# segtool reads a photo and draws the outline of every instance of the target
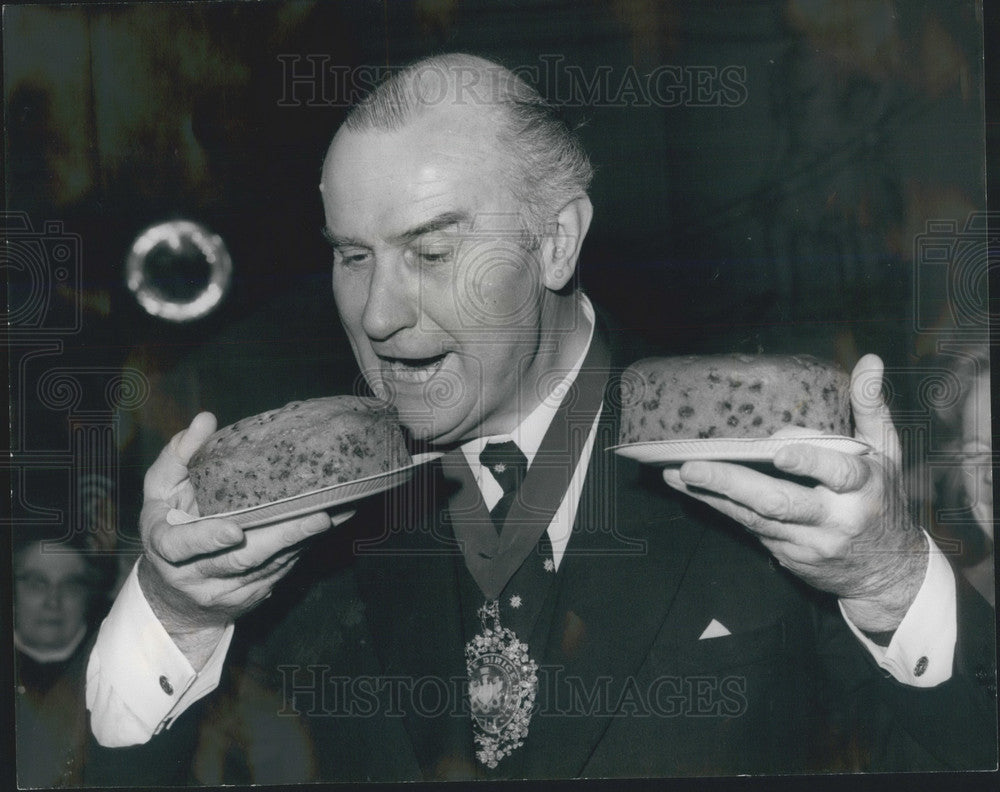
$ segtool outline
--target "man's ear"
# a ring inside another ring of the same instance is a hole
[[[553,223],[546,230],[541,249],[542,279],[544,286],[553,291],[560,291],[573,278],[581,248],[593,215],[593,208],[589,197],[582,195],[572,200],[564,206],[556,216]]]

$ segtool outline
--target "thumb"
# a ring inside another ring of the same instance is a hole
[[[195,416],[188,428],[180,432],[172,438],[169,445],[175,456],[186,466],[194,454],[215,431],[217,426],[216,418],[212,413],[202,412]]]
[[[146,498],[165,499],[171,496],[188,477],[187,466],[193,454],[215,430],[217,419],[210,413],[200,413],[193,420],[188,428],[176,434],[162,451],[157,459],[147,471],[144,481],[144,494]]]
[[[877,355],[869,354],[862,357],[855,366],[851,378],[851,401],[854,420],[856,438],[872,445],[875,451],[884,455],[897,464],[901,463],[902,454],[898,436],[893,423],[890,411],[884,400],[883,393],[884,363]]]

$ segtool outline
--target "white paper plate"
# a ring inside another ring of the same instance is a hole
[[[749,462],[771,462],[779,449],[796,444],[807,444],[856,455],[867,453],[872,449],[869,444],[846,436],[830,435],[804,435],[778,438],[715,438],[684,440],[636,442],[614,446],[611,450],[620,455],[647,464],[661,464],[680,463],[693,460]]]
[[[282,520],[294,518],[345,505],[403,484],[411,478],[416,467],[440,457],[440,453],[417,454],[410,465],[391,471],[333,485],[268,503],[224,513],[211,515],[210,519],[223,518],[235,521],[241,528],[251,528]],[[168,524],[177,525],[197,522],[210,517],[196,517],[173,508],[167,515]]]

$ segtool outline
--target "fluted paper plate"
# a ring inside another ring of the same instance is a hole
[[[855,455],[868,453],[872,448],[868,443],[849,437],[836,435],[803,435],[777,438],[714,438],[683,440],[637,442],[611,447],[615,453],[642,463],[660,465],[681,463],[692,460],[747,462],[771,462],[781,448],[798,444],[807,444]]]
[[[225,518],[234,521],[242,528],[252,528],[283,520],[295,518],[346,505],[366,497],[391,489],[408,481],[417,467],[440,457],[441,453],[425,453],[414,456],[411,464],[400,468],[347,482],[340,483],[275,501],[224,513],[214,514],[207,517],[197,517],[173,508],[167,515],[167,522],[173,525],[187,524],[207,519]]]

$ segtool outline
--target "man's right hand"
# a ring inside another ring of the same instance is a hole
[[[165,519],[172,508],[198,515],[193,488],[186,468],[193,454],[216,429],[216,420],[211,413],[200,413],[187,429],[174,436],[144,477],[144,500],[140,523],[144,552],[138,571],[138,580],[149,605],[167,632],[197,671],[205,664],[229,624],[268,597],[275,584],[293,567],[305,539],[349,518],[354,512],[344,512],[332,517],[322,512],[304,517],[244,531],[230,519],[211,519],[173,526]]]

